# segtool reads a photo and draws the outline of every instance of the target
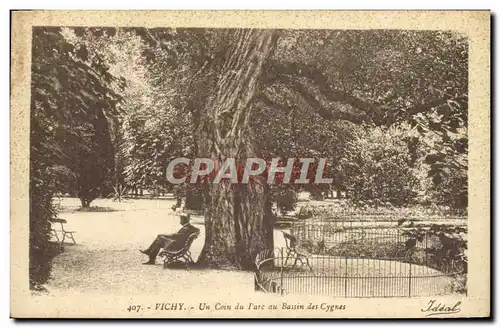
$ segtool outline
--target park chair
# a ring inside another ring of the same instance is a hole
[[[190,248],[195,239],[199,236],[200,232],[199,231],[193,233],[189,235],[184,244],[183,247],[177,250],[172,250],[164,249],[157,255],[164,258],[164,268],[167,268],[168,265],[178,260],[182,259],[187,269],[189,270],[189,264],[195,263],[191,256]]]
[[[294,269],[299,260],[303,266],[304,264],[304,260],[307,265],[311,271],[313,271],[310,265],[308,257],[303,251],[299,249],[299,245],[298,241],[296,237],[286,232],[282,231],[285,240],[286,246],[286,252],[287,252],[285,261],[283,265],[285,267],[289,259],[291,258],[295,259],[294,263],[291,269]]]
[[[65,219],[54,219],[50,221],[53,224],[57,223],[61,226],[60,230],[58,229],[52,228],[51,231],[51,235],[55,237],[58,243],[59,241],[61,245],[63,245],[66,237],[70,238],[72,240],[73,244],[76,244],[73,234],[77,232],[75,231],[70,231],[65,229],[64,226],[67,222]],[[61,233],[61,238],[59,238],[59,234],[57,233]]]

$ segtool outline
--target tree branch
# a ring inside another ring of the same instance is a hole
[[[365,116],[359,116],[345,112],[338,111],[334,111],[330,110],[324,106],[317,100],[312,97],[307,91],[303,90],[297,90],[296,88],[292,88],[293,92],[297,93],[308,105],[311,109],[323,118],[329,120],[343,120],[351,122],[355,124],[360,124],[367,120]],[[289,106],[282,104],[271,99],[266,92],[262,92],[257,96],[255,97],[254,101],[259,102],[269,107],[274,108],[278,108],[282,110],[287,112],[291,110]]]
[[[298,79],[307,79],[315,86],[325,99],[332,102],[340,102],[351,106],[367,114],[372,120],[381,125],[392,124],[395,119],[383,118],[383,113],[392,110],[388,105],[373,104],[362,99],[337,90],[329,83],[328,79],[320,69],[312,65],[300,65],[296,63],[282,64],[274,61],[268,65],[265,70],[268,83],[280,82],[286,85],[290,85],[299,92],[306,101],[313,104],[317,102],[315,98],[308,93],[310,93]],[[427,111],[438,106],[445,104],[449,99],[447,96],[424,104],[419,104],[404,110],[407,114],[412,115]],[[318,107],[312,106],[313,109],[317,109],[319,114],[326,119],[336,119],[337,115],[324,109],[322,106]],[[393,115],[387,115],[389,118]]]

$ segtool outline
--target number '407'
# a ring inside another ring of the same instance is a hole
[[[141,305],[130,305],[127,309],[127,311],[132,312],[139,312],[141,309]]]

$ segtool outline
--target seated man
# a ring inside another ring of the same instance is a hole
[[[140,250],[140,252],[149,256],[149,261],[142,264],[150,265],[154,265],[157,256],[159,252],[162,248],[169,250],[177,250],[183,247],[187,239],[192,233],[199,232],[199,229],[190,224],[190,214],[184,214],[180,216],[180,223],[182,227],[178,232],[170,235],[159,234],[155,239],[148,249],[144,250]]]

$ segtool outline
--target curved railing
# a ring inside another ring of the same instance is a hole
[[[380,259],[361,257],[337,256],[308,254],[311,269],[299,261],[297,266],[293,267],[294,259],[288,258],[288,252],[286,248],[277,248],[271,251],[262,252],[256,259],[256,270],[255,274],[256,288],[267,293],[294,294],[325,295],[337,297],[409,297],[442,295],[460,292],[460,284],[465,285],[465,281],[461,282],[456,280],[463,278],[462,270],[443,272],[424,265],[414,263],[405,257]]]
[[[370,259],[388,260],[388,259],[411,263],[417,265],[424,265],[446,273],[463,273],[467,270],[466,256],[458,257],[466,248],[467,241],[460,240],[461,247],[447,237],[449,245],[443,245],[443,240],[435,233],[425,233],[426,227],[422,228],[419,236],[415,237],[413,228],[393,226],[382,227],[370,224],[374,223],[332,221],[327,224],[298,224],[291,227],[290,233],[300,240],[302,248],[313,254],[352,258],[356,257]]]

